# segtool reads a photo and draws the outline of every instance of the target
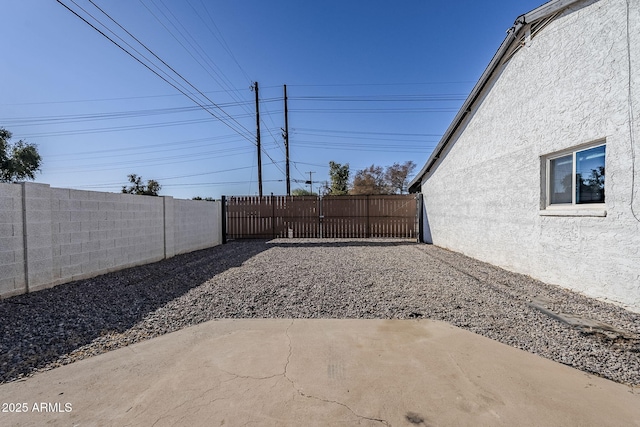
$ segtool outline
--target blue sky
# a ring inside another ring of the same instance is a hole
[[[287,84],[292,188],[303,187],[311,170],[314,182],[328,180],[328,162],[349,163],[352,174],[372,164],[384,166],[413,159],[420,169],[518,16],[544,3],[540,0],[407,0],[403,2],[338,0],[315,2],[287,0],[262,1],[256,0],[60,0],[192,98],[185,96],[54,0],[1,0],[3,20],[0,37],[4,60],[0,72],[0,125],[14,133],[12,141],[23,139],[38,145],[44,163],[36,181],[60,187],[119,192],[130,173],[161,182],[161,194],[182,198],[257,194],[255,95],[249,88],[255,80],[259,83],[264,194],[285,194],[283,84]]]

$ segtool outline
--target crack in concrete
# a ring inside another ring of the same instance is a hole
[[[288,326],[285,331],[285,335],[287,336],[288,342],[288,354],[286,362],[284,369],[283,376],[286,378],[293,384],[293,381],[290,380],[287,375],[288,365],[289,367],[290,360],[292,353],[292,341],[290,336],[289,333],[290,328],[292,327],[295,320],[293,318]]]
[[[283,376],[289,381],[293,388],[299,395],[308,399],[313,399],[327,403],[331,403],[336,404],[345,408],[358,418],[371,421],[378,422],[390,427],[391,425],[389,422],[383,419],[380,419],[369,417],[364,416],[357,413],[351,408],[347,405],[343,403],[338,401],[325,399],[315,396],[309,395],[305,393],[296,386],[294,381],[288,376],[288,368],[292,354],[293,349],[292,344],[291,336],[289,334],[289,329],[293,326],[294,320],[290,324],[285,331],[285,335],[286,335],[289,341],[289,352],[285,366]]]
[[[165,415],[162,416],[157,419],[156,420],[151,426],[153,427],[162,420],[169,417],[169,416],[166,412]]]
[[[176,420],[176,422],[172,424],[180,426],[183,425],[187,425],[184,421],[188,416],[192,416],[197,413],[199,413],[202,408],[210,406],[213,403],[223,400],[227,400],[227,398],[216,398],[210,400],[206,403],[199,405],[195,405],[195,406],[189,408],[193,410]],[[194,409],[196,411],[192,412]]]
[[[227,374],[232,376],[233,378],[220,382],[223,383],[233,381],[239,378],[242,379],[263,380],[274,378],[283,375],[283,373],[274,374],[269,376],[262,377],[258,377],[245,375],[240,375],[226,370],[221,368],[217,368],[221,371]]]
[[[177,406],[171,408],[165,412],[152,424],[152,427],[162,420],[168,418],[179,408],[191,402],[201,399],[208,393],[213,391],[217,387],[209,388],[196,397],[188,400],[183,401],[182,403]],[[216,398],[211,400],[207,404],[197,405],[190,408],[190,409],[203,407],[207,406],[216,401],[221,400],[226,400],[226,398]],[[188,415],[192,415],[192,411],[188,411]],[[186,416],[186,415],[177,420],[179,421]],[[179,422],[177,425],[180,425]]]
[[[308,395],[301,391],[297,389],[296,391],[302,396],[306,398],[318,400],[323,402],[336,404],[345,408],[351,412],[352,414],[361,419],[377,422],[381,423],[389,427],[392,425],[386,420],[369,417],[367,417],[359,414],[355,412],[352,408],[345,404],[341,402],[333,400],[325,399],[310,395]]]
[[[223,381],[223,383],[235,380],[235,379],[240,378],[244,379],[263,380],[270,379],[281,376],[292,382],[287,376],[287,370],[290,360],[292,353],[291,337],[289,335],[289,330],[293,324],[295,320],[293,318],[285,331],[288,341],[288,353],[286,362],[284,367],[283,372],[275,374],[269,376],[259,377],[243,375],[237,374],[218,367],[219,370],[228,374],[232,376],[233,378],[229,380]]]
[[[349,406],[339,401],[326,399],[304,393],[302,390],[297,387],[293,379],[290,378],[288,374],[288,370],[293,352],[292,339],[289,333],[290,328],[294,325],[295,319],[292,319],[290,323],[285,330],[285,334],[288,340],[288,352],[285,364],[282,371],[284,372],[268,376],[260,377],[241,375],[219,368],[222,371],[233,377],[232,379],[224,381],[222,383],[234,380],[238,378],[256,380],[262,380],[271,379],[277,377],[283,377],[289,382],[296,393],[304,398],[317,400],[322,402],[335,404],[344,407],[355,416],[361,419],[380,423],[386,426],[392,426],[387,420],[364,416],[357,413]],[[165,417],[163,416],[156,421],[156,423]]]

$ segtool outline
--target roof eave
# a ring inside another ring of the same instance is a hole
[[[526,24],[551,15],[581,0],[552,0],[533,10],[525,14],[519,16],[515,21],[513,26],[507,31],[507,35],[478,81],[465,101],[452,122],[437,145],[429,158],[421,170],[410,182],[408,186],[409,192],[413,193],[418,192],[423,178],[431,169],[439,159],[442,153],[449,143],[456,131],[460,126],[475,102],[480,95],[504,57],[512,43],[517,37],[520,31]]]
[[[452,136],[459,127],[467,114],[471,111],[471,107],[482,91],[488,82],[490,77],[493,73],[504,54],[511,44],[519,28],[515,25],[507,31],[507,35],[500,47],[485,70],[449,126],[442,138],[421,170],[409,184],[409,191],[415,192],[425,174],[429,172],[440,156],[448,144]]]

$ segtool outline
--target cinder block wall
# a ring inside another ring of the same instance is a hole
[[[221,206],[219,202],[180,200],[173,200],[174,210],[174,242],[175,254],[185,253],[197,249],[202,249],[210,246],[209,242],[213,241],[217,242],[221,242],[221,228],[219,219]]]
[[[24,292],[25,273],[24,252],[24,240],[22,196],[22,186],[9,184],[0,183],[0,295],[16,295]]]
[[[221,244],[221,203],[175,200],[171,197],[155,197],[53,188],[46,184],[25,183],[21,184],[0,184],[0,298],[33,291],[129,267],[157,261],[180,254]]]
[[[164,259],[163,198],[52,188],[50,194],[53,264],[53,284],[61,283],[88,277],[98,272],[112,271],[123,267],[137,265]]]

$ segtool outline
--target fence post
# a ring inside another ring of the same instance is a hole
[[[369,207],[370,201],[370,196],[366,194],[366,237],[369,238],[371,237],[370,228],[370,205]]]
[[[221,230],[222,244],[226,244],[227,242],[227,221],[226,214],[227,216],[226,196],[222,195],[221,198]]]
[[[318,219],[318,228],[316,234],[321,238],[325,237],[324,236],[323,221],[324,216],[323,203],[323,198],[319,195],[315,197],[317,198]]]
[[[270,200],[272,207],[272,213],[271,217],[272,229],[272,239],[275,239],[276,237],[275,224],[275,209],[274,196],[272,192],[271,195]]]

